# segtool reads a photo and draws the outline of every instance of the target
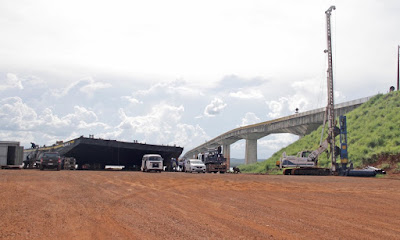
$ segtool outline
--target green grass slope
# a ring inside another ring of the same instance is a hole
[[[384,95],[382,94],[377,95],[358,108],[347,114],[348,146],[349,158],[353,163],[355,167],[360,167],[371,164],[377,161],[379,156],[384,155],[394,155],[400,153],[400,92],[396,91]],[[270,158],[265,161],[249,165],[242,165],[238,167],[244,172],[279,174],[282,172],[274,166],[276,162],[281,156],[284,151],[289,155],[296,155],[298,151],[307,150],[313,150],[318,148],[322,126],[320,126],[317,130],[273,154]],[[319,167],[330,167],[330,163],[326,154],[322,154],[319,158]],[[339,145],[339,137],[336,138],[337,145]],[[326,131],[324,139],[327,135]]]

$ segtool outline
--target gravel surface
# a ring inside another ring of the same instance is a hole
[[[400,178],[362,178],[321,176],[284,176],[233,174],[150,173],[119,171],[78,171],[0,170],[0,239],[400,239]]]

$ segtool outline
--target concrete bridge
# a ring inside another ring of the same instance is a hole
[[[198,154],[207,152],[210,148],[214,149],[218,147],[222,146],[224,156],[227,158],[227,165],[230,166],[230,145],[239,140],[244,139],[246,140],[245,156],[245,164],[249,164],[257,162],[257,140],[270,134],[283,133],[291,133],[299,136],[303,136],[309,134],[323,124],[326,107],[296,114],[281,118],[260,123],[237,128],[220,135],[208,141],[185,153],[184,158],[196,158]],[[359,99],[335,105],[335,116],[343,115],[358,107],[362,104],[368,101],[371,97],[367,97],[365,98]]]

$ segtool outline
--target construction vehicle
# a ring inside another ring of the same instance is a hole
[[[76,170],[76,159],[72,157],[63,157],[62,160],[62,169],[67,170]]]
[[[221,148],[216,148],[218,149],[209,149],[207,154],[199,154],[198,159],[201,159],[206,166],[206,172],[211,173],[216,173],[218,172],[222,174],[226,172],[227,170],[226,159],[221,152]]]
[[[335,6],[331,6],[325,13],[326,14],[327,34],[327,49],[323,51],[328,55],[327,84],[328,100],[323,122],[324,126],[322,130],[320,144],[319,148],[313,151],[305,151],[301,152],[296,156],[286,156],[285,152],[279,162],[280,168],[291,167],[284,170],[282,174],[289,175],[329,175],[354,176],[375,176],[374,171],[362,170],[353,170],[351,163],[349,169],[347,166],[349,162],[348,160],[347,143],[347,125],[345,116],[339,116],[340,129],[336,126],[334,108],[333,74],[332,59],[331,28],[330,19],[332,11],[336,9]],[[329,157],[331,160],[331,168],[318,168],[318,158],[323,152],[327,152]],[[326,122],[328,122],[328,137],[322,142]],[[335,137],[340,134],[340,148],[335,145]],[[340,164],[336,163],[336,157],[340,155]]]
[[[329,175],[332,173],[331,169],[325,168],[318,168],[318,158],[321,154],[325,152],[329,153],[328,150],[332,141],[331,137],[329,136],[320,144],[319,148],[313,151],[307,151],[309,150],[299,152],[296,156],[287,156],[285,152],[283,154],[280,160],[277,164],[281,168],[288,168],[283,171],[283,175]],[[339,150],[338,147],[333,148],[334,150],[334,157],[336,158],[339,154],[347,159],[347,144],[346,142],[345,154],[340,152],[340,148]],[[335,126],[333,136],[335,137],[340,131],[341,135],[343,134],[347,134],[347,131],[341,131]],[[348,139],[344,135],[341,139]],[[345,120],[345,116],[340,116],[344,117]]]
[[[279,164],[280,168],[289,167],[295,167],[293,168],[285,169],[282,174],[289,175],[327,175],[331,174],[331,170],[335,172],[336,158],[334,151],[335,147],[335,138],[334,131],[335,127],[334,122],[335,118],[334,113],[333,79],[332,60],[331,31],[330,18],[332,10],[335,10],[335,6],[331,6],[325,13],[326,14],[327,28],[327,41],[328,49],[323,52],[328,53],[327,88],[328,86],[328,101],[324,118],[324,127],[322,131],[324,130],[327,119],[329,123],[328,136],[322,143],[322,139],[323,131],[321,137],[320,146],[317,150],[300,152],[297,156],[287,156],[284,152]],[[327,150],[331,150],[332,162],[332,169],[322,168],[318,168],[318,159],[319,155]]]

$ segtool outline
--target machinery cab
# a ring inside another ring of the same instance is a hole
[[[280,167],[280,168],[295,167],[313,167],[315,166],[315,162],[309,160],[308,157],[312,152],[308,150],[303,151],[299,152],[298,152],[296,156],[287,156],[285,151],[283,154],[280,160],[276,162],[276,165]]]

